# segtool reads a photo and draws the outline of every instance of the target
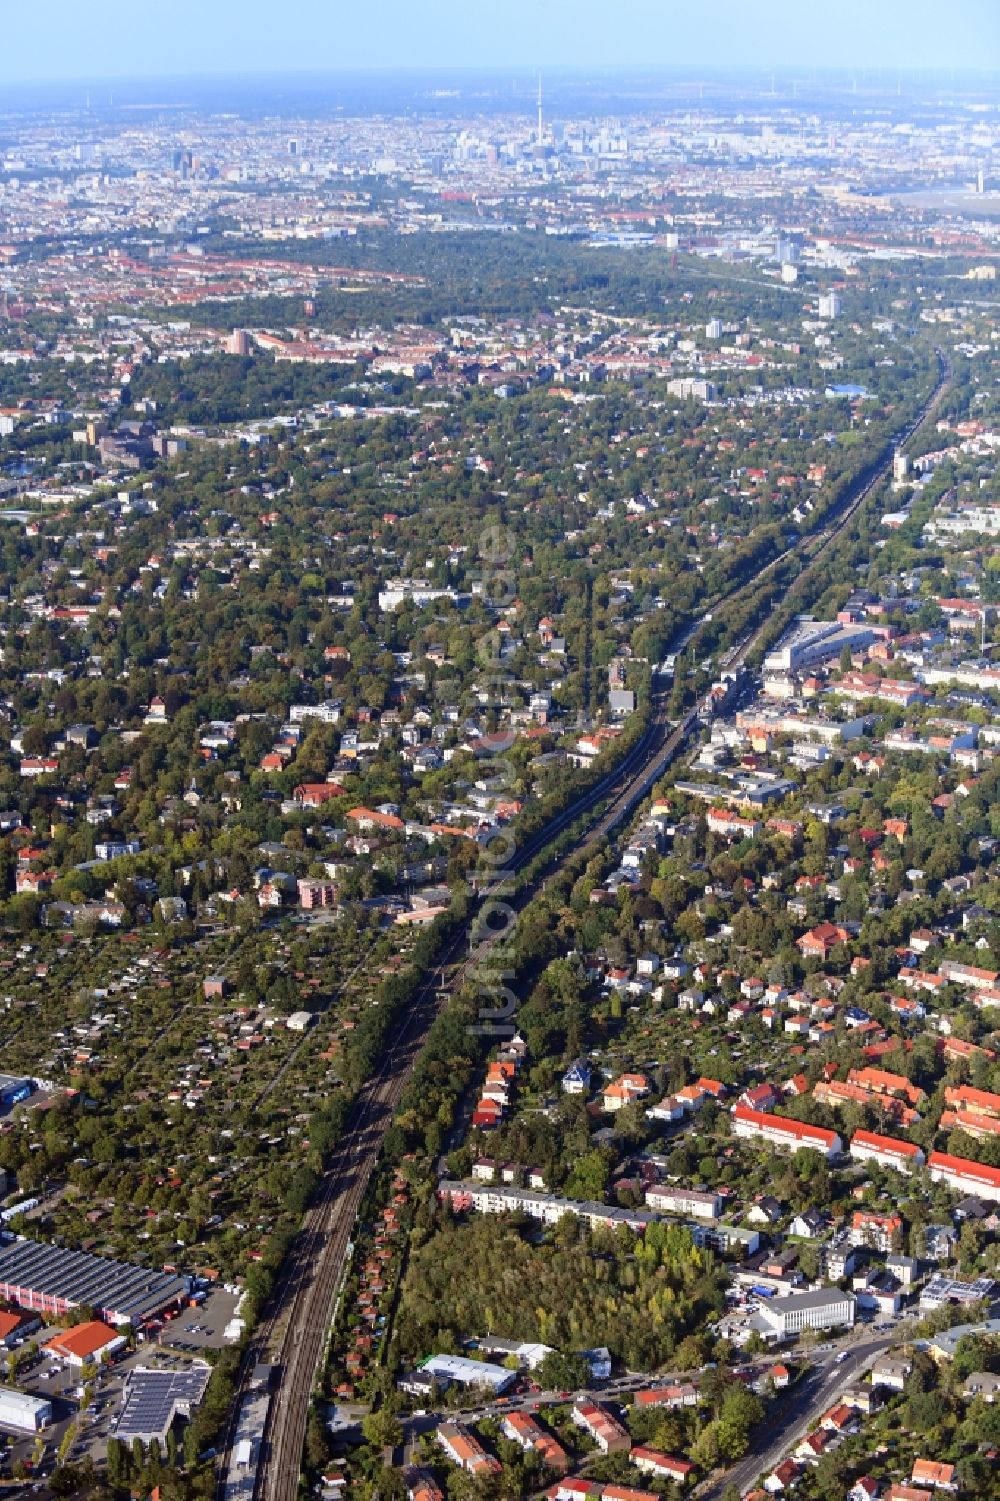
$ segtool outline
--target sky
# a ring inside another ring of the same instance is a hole
[[[886,68],[1000,69],[1000,0],[699,0],[478,0],[163,0],[0,0],[0,109],[4,86],[36,81],[393,69],[661,67]]]

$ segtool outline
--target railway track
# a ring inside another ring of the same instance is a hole
[[[233,1445],[239,1409],[257,1362],[275,1363],[282,1374],[268,1410],[252,1501],[293,1501],[297,1494],[310,1397],[323,1359],[338,1292],[348,1259],[353,1227],[382,1144],[427,1031],[440,1008],[442,988],[456,992],[474,965],[482,962],[483,942],[474,957],[458,962],[468,941],[468,928],[457,931],[432,970],[424,978],[374,1076],[361,1089],[340,1140],[283,1267],[269,1308],[244,1356],[241,1381],[224,1446],[224,1462]],[[631,784],[637,766],[647,764],[651,750],[663,740],[663,710],[620,764],[518,851],[509,868],[520,870],[587,809],[602,803],[619,787]],[[507,900],[519,908],[535,893],[531,888]],[[503,938],[498,934],[483,941],[487,947]],[[224,1496],[224,1464],[217,1494]]]
[[[335,1299],[348,1257],[352,1229],[385,1133],[397,1108],[411,1068],[437,1007],[437,992],[463,943],[463,932],[454,937],[432,971],[425,977],[372,1078],[362,1087],[335,1152],[286,1259],[266,1313],[244,1355],[241,1380],[225,1440],[223,1461],[232,1450],[240,1406],[249,1387],[253,1366],[260,1361],[279,1365],[282,1381],[271,1402],[261,1445],[262,1458],[252,1496],[296,1496],[310,1395],[325,1347]],[[217,1497],[225,1495],[226,1464],[220,1469]]]
[[[347,1265],[353,1227],[382,1144],[427,1031],[441,1005],[441,990],[456,991],[484,950],[459,963],[472,920],[449,939],[445,952],[421,983],[375,1073],[358,1094],[345,1129],[280,1274],[269,1308],[245,1354],[240,1385],[224,1444],[218,1494],[221,1501],[228,1458],[233,1445],[239,1408],[258,1360],[279,1365],[282,1376],[270,1403],[250,1501],[296,1501],[310,1400],[320,1370],[338,1293]],[[594,816],[569,853],[602,841],[635,809],[683,746],[705,702],[704,696],[675,726],[666,718],[664,694],[658,695],[649,727],[618,765],[522,845],[508,865],[508,874],[523,870],[567,828],[591,812]],[[827,526],[789,548],[749,583],[735,588],[713,606],[713,614],[752,590],[759,591],[766,576],[794,554],[807,556],[806,572],[815,568],[884,478],[896,447],[910,439],[931,414],[951,374],[939,351],[940,381],[916,418],[882,450]],[[775,604],[722,662],[726,667],[741,666],[761,641],[780,605]],[[536,893],[541,876],[513,898],[504,890],[504,899],[519,908]],[[694,640],[711,615],[687,629],[682,650]]]
[[[339,1286],[348,1261],[351,1233],[385,1133],[400,1102],[406,1080],[436,1008],[435,990],[426,982],[417,1001],[404,1018],[376,1076],[363,1087],[356,1116],[337,1149],[309,1218],[289,1293],[289,1316],[281,1328],[281,1312],[272,1328],[273,1357],[282,1369],[283,1381],[270,1406],[263,1448],[267,1460],[265,1496],[291,1498],[297,1495],[309,1401],[325,1349]]]

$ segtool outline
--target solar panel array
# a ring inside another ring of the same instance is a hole
[[[202,1399],[210,1376],[210,1366],[196,1365],[182,1370],[164,1370],[138,1367],[128,1377],[124,1403],[115,1425],[115,1436],[129,1443],[136,1437],[147,1443],[154,1436],[164,1441],[177,1413],[188,1416]]]
[[[30,1290],[37,1294],[61,1300],[72,1306],[91,1307],[123,1321],[138,1322],[185,1296],[190,1283],[184,1278],[95,1255],[28,1240],[18,1240],[0,1247],[0,1287]]]

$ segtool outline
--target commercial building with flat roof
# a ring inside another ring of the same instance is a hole
[[[0,1246],[0,1297],[56,1319],[80,1307],[89,1308],[111,1325],[141,1324],[165,1310],[179,1305],[190,1291],[190,1279],[28,1239],[15,1239]]]
[[[919,1302],[920,1312],[931,1312],[945,1306],[967,1306],[989,1300],[995,1295],[997,1284],[991,1277],[981,1276],[974,1279],[966,1279],[936,1272],[922,1289]]]
[[[869,624],[801,619],[774,649],[764,659],[764,675],[797,671],[837,657],[846,644],[852,652],[869,646],[876,638],[876,631]]]
[[[204,1396],[211,1373],[211,1367],[205,1363],[197,1362],[184,1369],[157,1369],[137,1367],[128,1376],[122,1408],[114,1426],[114,1435],[127,1444],[137,1438],[147,1445],[155,1438],[163,1443],[176,1418],[188,1418]]]
[[[46,1398],[41,1398],[13,1389],[0,1387],[0,1428],[11,1428],[21,1432],[35,1433],[47,1425],[52,1421],[52,1403]]]
[[[503,1392],[518,1378],[518,1371],[483,1361],[479,1361],[466,1357],[443,1354],[435,1354],[424,1360],[416,1370],[431,1377],[441,1385],[453,1384],[463,1387],[488,1387],[498,1394]]]
[[[775,1298],[762,1305],[755,1318],[764,1324],[764,1332],[782,1340],[797,1335],[807,1329],[825,1330],[843,1326],[854,1327],[856,1300],[853,1294],[844,1292],[838,1288],[829,1288]]]

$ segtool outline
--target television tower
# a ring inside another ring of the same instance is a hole
[[[543,128],[542,78],[542,77],[539,72],[538,81],[537,114],[537,143],[540,148],[543,144],[544,137]]]

